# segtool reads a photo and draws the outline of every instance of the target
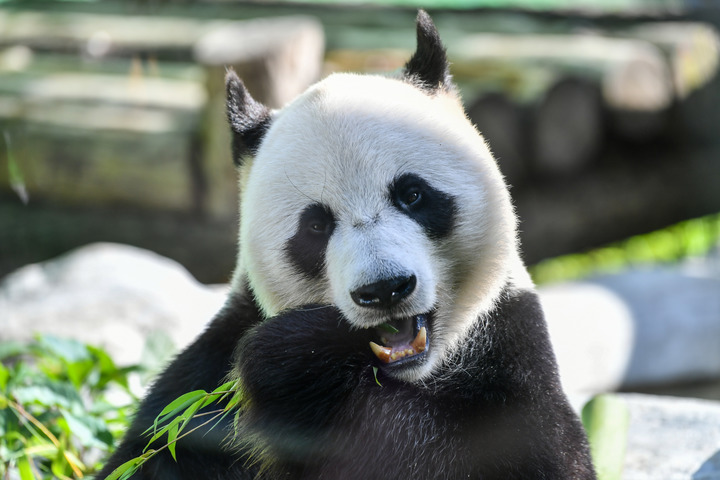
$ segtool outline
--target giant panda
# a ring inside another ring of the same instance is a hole
[[[141,435],[165,405],[185,392],[198,389],[212,390],[227,378],[238,380],[244,398],[236,419],[213,426],[201,426],[177,444],[177,462],[165,450],[146,463],[134,478],[171,479],[573,479],[595,479],[584,431],[563,393],[540,304],[520,256],[514,212],[508,190],[487,145],[466,116],[450,76],[445,51],[430,17],[420,10],[417,20],[417,50],[397,77],[335,74],[316,84],[284,108],[273,112],[252,98],[234,72],[227,73],[227,111],[233,138],[233,156],[240,169],[241,210],[238,260],[228,301],[202,335],[173,361],[151,388],[126,436],[99,476],[103,478],[120,464],[141,454],[148,438]]]

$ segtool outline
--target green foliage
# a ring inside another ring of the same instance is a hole
[[[104,350],[75,341],[45,336],[29,343],[0,342],[0,450],[0,477],[21,479],[80,478],[95,471],[100,462],[113,447],[114,441],[127,427],[132,406],[136,399],[129,390],[128,375],[138,367],[119,368]]]
[[[45,336],[26,344],[11,342],[0,343],[0,478],[39,479],[78,479],[98,471],[101,462],[113,449],[115,440],[120,438],[129,425],[129,416],[136,399],[129,390],[128,373],[138,372],[139,367],[118,368],[104,350],[74,341]],[[148,439],[147,447],[141,456],[131,459],[120,466],[107,478],[111,480],[127,480],[149,459],[166,449],[176,458],[176,443],[195,430],[208,426],[212,428],[230,413],[237,411],[243,395],[238,382],[227,382],[211,392],[200,390],[185,393],[166,406],[145,433]],[[617,396],[601,395],[591,400],[583,409],[582,418],[590,441],[593,458],[600,480],[615,480],[620,478],[626,445],[629,418],[627,408]],[[124,400],[120,403],[110,400],[119,393]],[[207,408],[225,401],[226,405],[213,409]]]
[[[678,261],[690,257],[706,254],[720,242],[720,213],[685,221],[654,232],[635,236],[623,241],[584,253],[566,255],[543,261],[529,269],[532,276],[536,283],[540,284],[578,279],[594,274],[613,273],[629,267]]]
[[[623,400],[616,395],[608,394],[601,394],[591,399],[583,408],[581,417],[588,435],[593,460],[599,480],[620,480],[625,457],[629,424],[629,410]]]
[[[175,451],[177,442],[194,431],[211,424],[215,425],[237,408],[242,397],[238,383],[231,381],[221,385],[210,393],[203,390],[197,390],[183,394],[165,407],[156,418],[153,425],[144,432],[149,437],[147,445],[142,455],[128,461],[117,467],[105,480],[126,480],[134,474],[144,463],[155,455],[166,449],[170,452],[174,459],[177,460]],[[219,403],[226,399],[230,399],[223,408],[207,411],[201,411],[210,405]],[[186,431],[192,419],[202,419],[201,423]],[[152,448],[156,441],[166,437],[166,442],[156,449]]]

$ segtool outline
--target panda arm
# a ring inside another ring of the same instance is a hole
[[[203,333],[171,362],[164,372],[160,374],[137,410],[134,420],[115,453],[109,459],[96,478],[104,478],[124,462],[141,455],[150,437],[143,434],[163,408],[182,394],[198,389],[213,390],[225,380],[232,368],[233,352],[238,341],[250,327],[260,321],[260,313],[249,295],[237,293],[232,295],[224,307],[215,317]],[[239,478],[228,473],[243,463],[237,461],[237,455],[228,453],[223,447],[231,427],[231,420],[214,428],[209,426],[199,429],[192,435],[177,443],[177,463],[165,449],[150,460],[134,478],[172,478],[176,479],[213,478]],[[155,445],[156,449],[167,440],[163,437]],[[214,476],[207,472],[227,472]],[[196,421],[188,430],[202,422]],[[216,409],[216,405],[208,407]]]
[[[322,445],[329,426],[335,423],[338,414],[344,411],[348,397],[363,379],[365,374],[372,376],[368,333],[352,329],[337,309],[331,306],[309,306],[281,314],[251,329],[240,344],[237,351],[236,372],[243,387],[246,403],[242,422],[260,443],[269,443],[274,453],[280,455],[303,456],[311,444]]]

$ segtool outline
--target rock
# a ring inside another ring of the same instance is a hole
[[[541,288],[540,294],[546,313],[564,384],[569,391],[605,391],[620,388],[626,389],[684,382],[715,380],[720,377],[720,269],[711,268],[712,261],[708,259],[706,268],[651,268],[592,278],[582,282],[562,284]]]
[[[548,323],[549,330],[558,362],[561,378],[565,389],[570,392],[595,392],[614,391],[622,385],[625,372],[629,363],[635,338],[634,334],[632,313],[620,296],[605,288],[589,283],[566,283],[540,288],[539,292]]]
[[[627,450],[622,478],[626,480],[720,480],[720,403],[703,400],[641,395],[623,395],[630,412],[630,421]]]
[[[134,364],[140,360],[146,340],[153,333],[167,334],[178,350],[193,340],[222,305],[227,291],[227,287],[208,287],[198,283],[180,264],[143,249],[115,244],[92,244],[47,262],[26,266],[5,277],[0,283],[0,341],[13,339],[29,340],[38,332],[74,338],[86,343],[104,347],[120,365]]]

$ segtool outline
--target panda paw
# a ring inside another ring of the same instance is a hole
[[[258,325],[248,332],[237,348],[236,370],[246,402],[244,413],[245,421],[256,432],[278,438],[292,438],[298,435],[305,437],[322,433],[324,426],[331,424],[335,414],[341,410],[345,399],[357,385],[364,371],[369,370],[372,361],[368,345],[368,333],[352,329],[339,311],[333,306],[308,306],[295,310],[285,312]]]

